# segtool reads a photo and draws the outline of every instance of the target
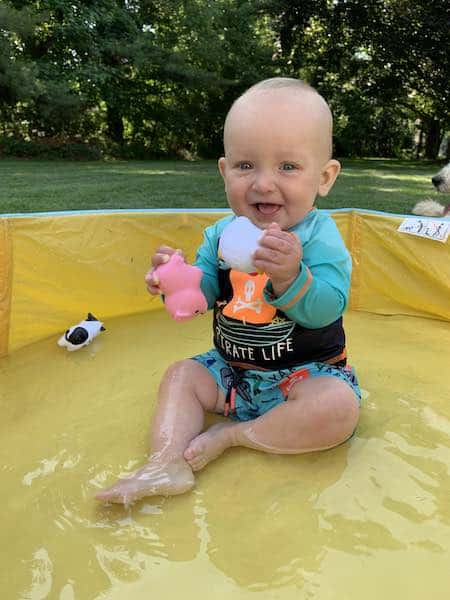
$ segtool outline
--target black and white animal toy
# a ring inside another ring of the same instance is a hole
[[[90,344],[93,340],[100,332],[105,331],[103,324],[90,313],[88,313],[86,320],[80,321],[77,325],[70,327],[58,341],[58,345],[62,347],[66,347],[69,352],[78,350]]]

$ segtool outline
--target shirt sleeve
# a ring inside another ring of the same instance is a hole
[[[289,288],[279,297],[274,297],[273,289],[269,280],[264,293],[266,301],[284,313],[293,321],[307,328],[313,329],[323,327],[337,320],[342,314],[347,306],[350,288],[351,274],[351,257],[333,220],[329,218],[322,223],[318,225],[317,229],[303,247],[303,258],[301,262],[298,276]]]
[[[201,282],[201,289],[207,300],[209,310],[213,307],[215,302],[219,295],[218,270],[218,242],[220,231],[223,227],[221,221],[205,229],[202,243],[198,249],[194,265],[200,268],[203,272],[203,276]]]

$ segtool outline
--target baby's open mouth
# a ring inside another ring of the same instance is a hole
[[[272,215],[276,213],[279,209],[281,205],[269,203],[257,203],[256,206],[257,210],[261,213],[265,215]]]

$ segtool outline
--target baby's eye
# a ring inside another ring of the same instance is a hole
[[[252,168],[252,167],[251,163],[247,162],[242,162],[240,163],[239,164],[239,168],[242,170],[247,170]]]
[[[291,163],[283,163],[281,166],[281,170],[287,171],[291,171],[296,169],[297,167],[295,164]]]

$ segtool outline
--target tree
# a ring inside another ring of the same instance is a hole
[[[443,134],[450,129],[449,112],[450,43],[447,32],[450,15],[450,5],[437,0],[312,0],[106,0],[5,0],[0,6],[0,125],[4,132],[33,137],[105,141],[108,151],[130,156],[149,155],[215,156],[222,151],[221,130],[227,109],[240,92],[258,80],[278,74],[305,78],[327,98],[333,108],[338,153],[342,155],[377,155],[398,156],[413,149],[414,126],[418,126],[426,157],[435,157]]]
[[[89,2],[78,0],[36,0],[21,3],[33,18],[33,28],[22,38],[16,54],[24,63],[29,62],[33,69],[32,77],[35,93],[29,94],[26,106],[22,106],[21,117],[29,122],[28,134],[39,130],[50,136],[87,136],[91,134],[104,135],[118,147],[127,142],[157,153],[178,153],[182,151],[206,154],[215,153],[220,145],[222,121],[228,105],[239,91],[271,71],[272,42],[268,30],[250,1],[217,0],[214,4],[207,0],[136,1],[104,0]],[[15,21],[11,18],[6,30],[11,37],[21,36]],[[17,105],[17,97],[11,95],[6,104],[10,107]]]
[[[342,150],[350,153],[349,141],[358,153],[379,153],[398,154],[403,146],[411,146],[412,124],[420,119],[426,134],[426,157],[436,157],[441,132],[449,128],[449,100],[448,83],[450,74],[448,24],[450,17],[450,5],[437,0],[410,2],[406,0],[349,0],[289,2],[285,0],[268,1],[263,4],[279,37],[280,59],[289,73],[305,78],[318,88],[330,101],[337,117],[337,138]]]
[[[17,105],[27,103],[37,96],[39,89],[36,65],[32,59],[23,55],[22,50],[24,42],[32,36],[36,22],[26,9],[19,10],[5,4],[0,6],[0,115],[1,123],[13,122]]]

